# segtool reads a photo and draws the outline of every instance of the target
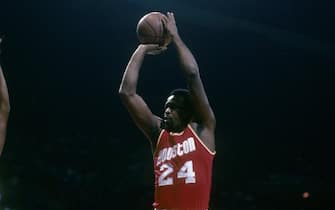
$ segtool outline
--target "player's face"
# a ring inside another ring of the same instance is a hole
[[[182,124],[179,113],[183,107],[182,104],[182,100],[179,98],[173,95],[171,95],[167,100],[165,104],[164,119],[163,118],[164,121],[165,129],[169,131],[176,132],[178,132],[182,130]]]

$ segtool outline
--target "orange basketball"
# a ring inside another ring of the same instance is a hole
[[[141,44],[152,44],[167,45],[169,41],[169,39],[166,31],[164,25],[165,20],[163,19],[167,17],[163,14],[159,12],[150,12],[143,16],[138,22],[136,30],[138,39]]]

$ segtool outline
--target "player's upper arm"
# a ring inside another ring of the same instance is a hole
[[[213,131],[214,131],[216,125],[216,121],[214,113],[211,107],[208,99],[201,79],[199,73],[197,73],[190,76],[189,76],[188,80],[188,84],[191,95],[193,102],[196,115],[198,122],[200,123],[207,128]]]
[[[3,149],[4,143],[5,145],[6,131],[7,127],[8,113],[6,112],[0,112],[0,156],[1,154]]]
[[[127,109],[136,125],[144,134],[149,140],[154,141],[155,141],[159,133],[160,123],[160,121],[158,117],[152,113],[150,109],[145,102],[142,97],[136,94],[129,95],[121,93],[120,92],[120,96],[123,103]]]

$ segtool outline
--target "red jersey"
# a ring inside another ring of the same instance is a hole
[[[211,152],[200,139],[189,124],[182,133],[170,133],[163,129],[159,136],[154,156],[155,190],[155,202],[153,203],[153,207],[159,209],[175,208],[180,209],[207,209],[209,204],[212,174],[212,164],[215,152]]]

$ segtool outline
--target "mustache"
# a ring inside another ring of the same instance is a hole
[[[160,127],[161,129],[165,129],[166,127],[166,120],[164,117],[162,120],[161,118]]]

